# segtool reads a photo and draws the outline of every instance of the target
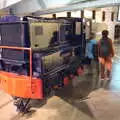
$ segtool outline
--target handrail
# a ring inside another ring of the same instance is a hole
[[[29,58],[30,62],[29,66],[30,68],[30,80],[32,80],[32,49],[30,48],[19,47],[9,46],[0,46],[0,48],[6,49],[10,49],[21,50],[29,51],[29,56],[30,54]]]

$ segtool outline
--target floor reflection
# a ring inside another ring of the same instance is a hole
[[[101,81],[99,79],[99,74],[98,74],[96,69],[94,67],[93,70],[93,74],[87,74],[83,76],[78,77],[77,80],[73,81],[75,80],[72,81],[70,86],[64,89],[62,89],[59,91],[58,91],[56,95],[57,95],[63,99],[69,102],[69,101],[74,102],[77,100],[83,100],[88,99],[88,95],[93,91],[100,88],[103,88],[107,90],[114,91],[120,91],[120,64],[119,59],[114,58],[112,72],[112,77],[110,81],[105,80]]]
[[[62,89],[55,94],[60,97],[64,100],[68,102],[70,104],[74,106],[80,110],[81,110],[88,115],[92,117],[93,117],[93,115],[91,111],[87,105],[86,102],[87,101],[93,98],[89,97],[90,93],[91,93],[100,89],[101,88],[106,91],[110,92],[111,94],[114,91],[120,92],[120,61],[119,54],[117,54],[117,58],[116,56],[113,61],[112,74],[111,72],[112,77],[110,81],[105,80],[101,81],[100,82],[99,75],[97,72],[97,70],[94,66],[93,69],[93,74],[86,74],[83,76],[78,77],[77,79],[72,81],[70,86],[69,86],[66,88]],[[104,94],[103,92],[101,95],[101,97],[103,93]]]
[[[118,90],[116,91],[120,91],[120,65],[119,61],[115,61],[113,64],[112,73],[112,79],[110,84],[109,89],[114,91]]]

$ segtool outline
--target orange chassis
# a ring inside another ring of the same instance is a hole
[[[19,97],[24,98],[41,99],[43,99],[43,90],[42,85],[43,87],[43,81],[41,79],[33,78],[32,75],[32,52],[31,48],[17,47],[1,46],[0,47],[2,49],[9,49],[24,50],[29,51],[29,54],[30,58],[29,56],[30,65],[29,63],[30,67],[30,76],[16,75],[18,74],[6,72],[2,71],[0,71],[0,88],[10,95]]]

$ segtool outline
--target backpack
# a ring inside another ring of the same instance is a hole
[[[111,46],[110,39],[106,38],[106,41],[105,39],[101,39],[100,41],[99,54],[100,57],[106,57],[110,55],[111,51]]]

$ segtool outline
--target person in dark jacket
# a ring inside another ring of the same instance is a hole
[[[99,40],[98,45],[99,54],[98,55],[101,68],[101,76],[100,74],[101,80],[107,79],[108,81],[110,78],[110,76],[112,68],[112,59],[114,56],[114,50],[112,40],[108,37],[109,33],[108,30],[103,30],[102,33],[102,38]],[[107,74],[104,72],[107,71]]]

